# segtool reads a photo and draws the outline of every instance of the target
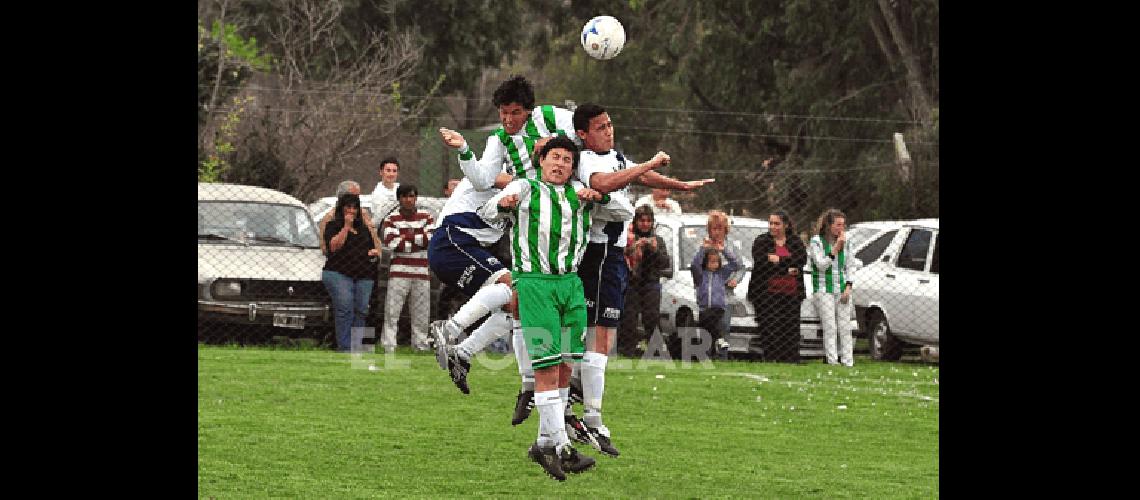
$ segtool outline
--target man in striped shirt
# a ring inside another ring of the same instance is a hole
[[[430,307],[430,277],[428,269],[427,249],[435,222],[430,213],[417,209],[416,204],[418,193],[414,185],[402,185],[397,188],[398,210],[394,211],[383,220],[381,230],[384,246],[394,251],[387,283],[387,294],[384,313],[384,323],[381,342],[386,352],[390,353],[395,349],[397,323],[406,299],[408,301],[411,315],[412,345],[416,350],[429,350],[427,332]]]
[[[518,295],[518,313],[535,378],[535,403],[540,417],[538,438],[527,454],[555,479],[565,480],[565,472],[579,472],[593,466],[594,460],[578,453],[571,445],[563,423],[562,410],[569,391],[570,362],[580,362],[584,352],[582,341],[586,323],[586,308],[582,283],[576,272],[587,244],[592,216],[605,215],[612,218],[630,218],[633,212],[628,200],[614,200],[593,190],[567,183],[577,162],[578,147],[567,137],[554,137],[539,150],[541,180],[516,179],[485,204],[478,213],[488,221],[511,218],[512,275]]]
[[[463,289],[471,298],[450,319],[433,323],[432,334],[436,341],[437,356],[440,366],[450,372],[453,381],[465,395],[469,391],[466,378],[470,357],[486,348],[494,340],[514,330],[513,344],[522,384],[512,422],[516,426],[528,416],[533,399],[534,373],[528,363],[518,321],[497,311],[512,301],[509,285],[511,277],[498,263],[489,264],[481,249],[464,243],[465,237],[459,234],[457,243],[449,245],[438,244],[440,256],[431,269],[442,278],[456,274],[448,269],[462,265],[473,267],[474,285]],[[459,151],[459,164],[466,178],[459,184],[453,197],[484,201],[516,177],[537,180],[541,176],[533,159],[534,153],[552,136],[568,137],[578,145],[578,138],[568,132],[573,124],[573,114],[567,110],[547,105],[536,107],[533,88],[523,76],[515,76],[501,83],[493,93],[492,103],[498,110],[502,125],[489,136],[482,158],[477,159],[461,134],[443,127],[439,130],[443,143]],[[461,218],[447,207],[460,207],[460,199],[454,203],[450,201],[445,209],[458,230],[473,235],[484,244],[495,241],[483,237],[491,231],[488,224],[474,217]],[[446,342],[489,313],[491,317],[462,342],[449,351]],[[448,258],[454,249],[463,250],[464,258]]]

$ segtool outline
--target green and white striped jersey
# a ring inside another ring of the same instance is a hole
[[[808,253],[812,268],[812,276],[813,292],[818,292],[822,290],[828,293],[842,293],[845,284],[852,281],[851,275],[861,267],[862,263],[856,258],[846,255],[846,244],[843,250],[837,253],[834,259],[830,258],[831,244],[818,235],[814,235],[809,242]]]
[[[540,180],[516,179],[488,201],[479,211],[479,215],[488,221],[495,221],[505,218],[513,219],[511,230],[512,272],[523,273],[562,274],[575,273],[588,243],[588,233],[592,215],[604,215],[620,218],[629,218],[633,215],[627,204],[613,203],[608,196],[603,198],[604,203],[584,202],[578,198],[577,191],[585,186],[573,181],[563,185],[553,185]],[[503,209],[498,206],[499,200],[514,193],[520,197],[517,207],[512,210]]]
[[[533,109],[526,122],[517,134],[510,135],[500,126],[489,136],[482,158],[476,158],[472,150],[466,144],[459,150],[459,163],[464,175],[470,179],[476,190],[486,190],[492,186],[498,173],[504,172],[515,177],[537,180],[541,178],[540,171],[534,161],[534,144],[539,139],[556,135],[565,135],[574,141],[577,146],[582,147],[581,139],[574,133],[573,122],[573,112],[566,109],[544,104]]]

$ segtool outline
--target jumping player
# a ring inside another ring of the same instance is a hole
[[[569,404],[565,407],[565,425],[576,441],[592,444],[599,451],[617,457],[619,452],[612,444],[609,430],[602,422],[601,412],[604,389],[604,376],[609,354],[613,349],[622,310],[628,272],[623,253],[627,240],[626,232],[633,214],[611,213],[595,216],[596,223],[591,227],[588,246],[578,273],[582,280],[586,296],[587,318],[586,353],[575,377],[578,381],[575,386],[581,387],[584,412],[582,421],[575,416]],[[575,110],[573,119],[575,131],[585,144],[577,171],[578,178],[585,186],[628,203],[627,185],[635,181],[650,187],[691,191],[715,180],[711,179],[683,182],[652,170],[670,163],[670,156],[661,151],[647,162],[632,167],[622,153],[614,150],[614,126],[604,107],[586,102]]]
[[[629,200],[616,200],[587,188],[578,189],[567,183],[577,162],[578,152],[574,143],[566,137],[556,137],[546,143],[539,151],[541,180],[516,179],[489,201],[479,212],[488,222],[511,218],[512,273],[519,298],[519,315],[523,328],[526,349],[535,372],[535,401],[540,417],[538,438],[527,454],[555,479],[566,480],[565,472],[580,472],[594,465],[594,459],[577,452],[569,441],[561,415],[569,389],[570,363],[581,361],[583,354],[582,339],[586,323],[586,308],[581,280],[575,272],[586,248],[592,216],[604,216],[608,218],[631,218],[633,211]]]

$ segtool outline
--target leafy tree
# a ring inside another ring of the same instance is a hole
[[[198,181],[203,182],[216,182],[223,177],[228,166],[228,159],[235,150],[234,135],[241,116],[232,109],[218,118],[218,122],[211,128],[211,113],[218,110],[218,105],[233,96],[241,85],[256,71],[267,71],[271,65],[271,58],[259,50],[256,38],[251,37],[247,39],[238,34],[236,25],[224,23],[222,19],[214,20],[212,29],[208,33],[199,18],[198,27],[198,126],[199,144]],[[215,134],[211,145],[206,145],[206,133],[212,129]],[[239,99],[234,102],[239,110],[244,102]]]
[[[812,217],[837,199],[854,219],[875,215],[902,217],[937,214],[937,3],[932,0],[907,0],[868,2],[805,0],[693,0],[631,1],[619,4],[586,0],[550,7],[551,29],[532,32],[533,42],[547,48],[535,60],[544,62],[552,93],[606,105],[614,117],[619,146],[643,157],[663,148],[674,158],[673,175],[690,178],[713,172],[719,181],[697,203],[762,212],[776,205],[789,209],[798,220]],[[576,43],[582,23],[601,12],[621,19],[628,35],[626,47],[617,58],[607,61],[590,60]],[[890,142],[893,132],[905,132],[915,161],[908,181],[898,178]]]

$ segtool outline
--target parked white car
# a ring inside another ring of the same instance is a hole
[[[228,333],[247,333],[240,326],[262,326],[285,333],[310,333],[322,339],[331,323],[330,303],[321,278],[325,258],[320,251],[317,230],[304,204],[288,194],[260,187],[213,183],[198,183],[198,320],[200,328],[212,324],[226,324]]]
[[[897,229],[884,232],[860,250],[868,259],[863,261],[865,266],[855,273],[853,295],[857,318],[862,330],[868,334],[871,355],[873,359],[896,360],[901,356],[903,345],[930,346],[937,349],[939,341],[939,289],[938,252],[939,219],[921,219],[904,223]]]

